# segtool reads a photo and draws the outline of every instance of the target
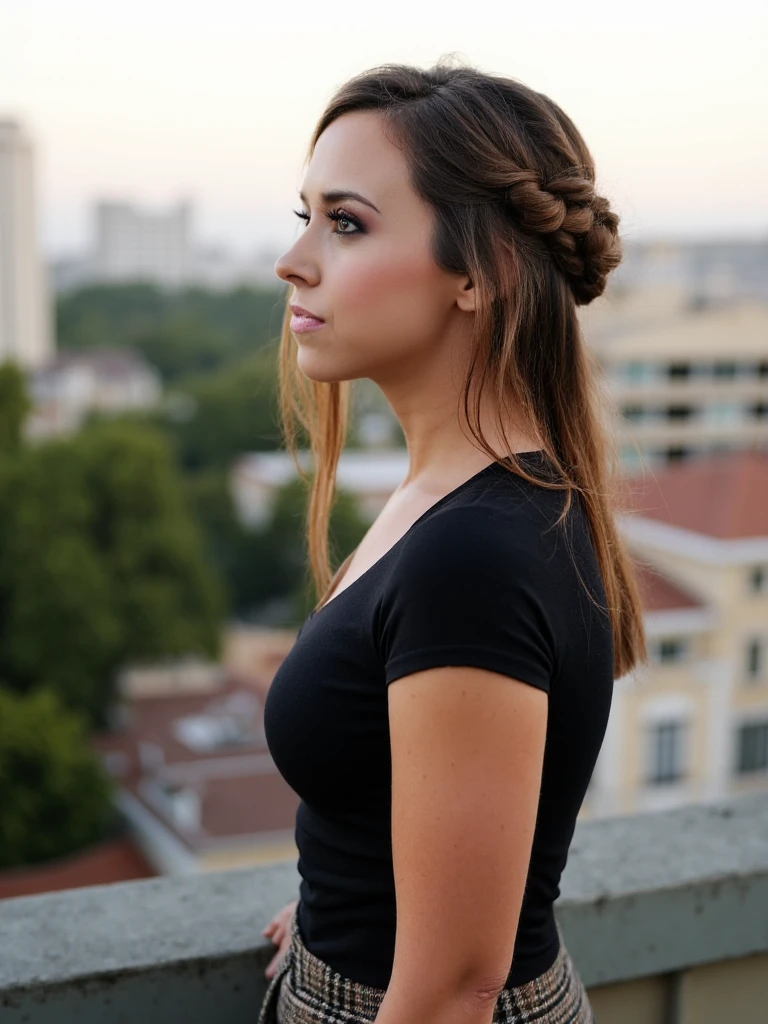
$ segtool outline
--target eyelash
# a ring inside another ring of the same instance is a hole
[[[330,210],[326,211],[326,216],[333,221],[337,222],[342,219],[347,220],[355,226],[357,230],[353,232],[341,232],[336,230],[332,233],[342,237],[350,236],[359,233],[364,233],[364,229],[360,221],[353,215],[340,208],[335,208]],[[297,210],[292,210],[296,215],[307,222],[310,220],[310,216],[305,212]]]

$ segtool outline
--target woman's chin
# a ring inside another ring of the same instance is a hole
[[[317,383],[335,383],[347,378],[340,375],[330,363],[328,359],[303,349],[300,344],[297,356],[297,367],[307,379]]]

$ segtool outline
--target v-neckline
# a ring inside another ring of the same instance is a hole
[[[440,498],[424,511],[392,545],[362,573],[346,586],[325,602],[321,607],[314,610],[307,616],[306,622],[312,621],[345,593],[366,577],[376,568],[394,551],[425,518],[462,490],[482,477],[494,468],[499,466],[499,462],[494,460]],[[540,455],[544,452],[543,448],[516,453],[516,457]]]

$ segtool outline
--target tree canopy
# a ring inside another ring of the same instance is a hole
[[[0,687],[0,859],[0,868],[5,869],[35,864],[72,853],[102,838],[114,819],[112,804],[112,783],[95,752],[89,747],[84,720],[67,708],[52,690],[41,688],[25,696],[16,695]]]
[[[192,287],[179,290],[166,290],[149,283],[93,285],[59,296],[56,309],[57,345],[62,349],[129,347],[141,352],[161,373],[166,382],[173,382],[188,374],[211,371],[254,352],[279,336],[285,289],[277,283],[273,286],[239,286],[224,292]]]
[[[0,365],[0,455],[17,451],[22,443],[23,427],[25,419],[31,407],[31,403],[27,390],[24,374],[18,365],[9,361]]]
[[[23,449],[14,457],[0,459],[0,679],[12,690],[25,693],[42,684],[51,686],[69,706],[85,712],[94,723],[103,723],[111,698],[111,681],[122,662],[193,652],[214,655],[218,650],[222,597],[218,581],[205,559],[199,528],[188,511],[167,441],[151,428],[118,422],[93,426],[71,439]]]

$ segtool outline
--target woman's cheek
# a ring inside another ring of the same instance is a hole
[[[430,283],[422,261],[402,254],[387,260],[378,260],[367,265],[358,263],[344,276],[343,293],[337,304],[340,309],[344,309],[347,313],[368,318],[374,315],[389,317],[398,311],[407,312],[410,306],[412,312],[429,293]]]

